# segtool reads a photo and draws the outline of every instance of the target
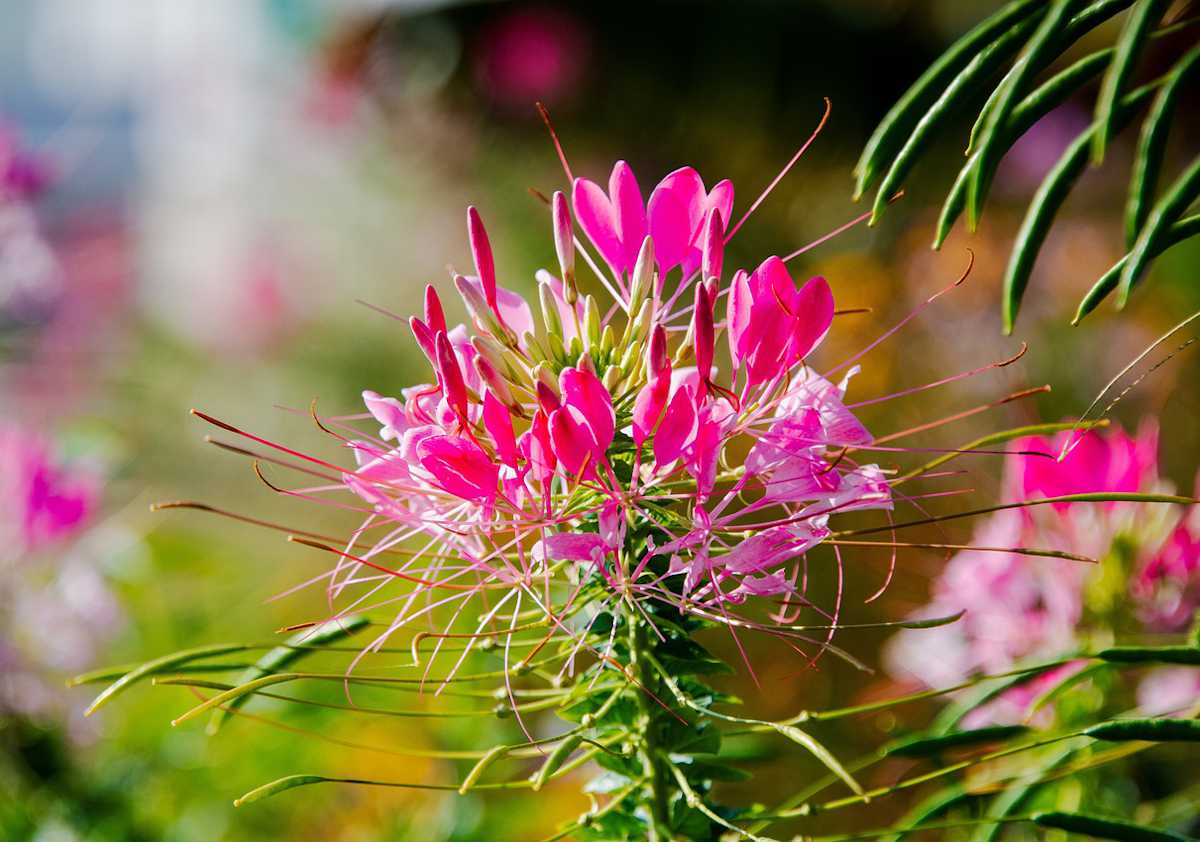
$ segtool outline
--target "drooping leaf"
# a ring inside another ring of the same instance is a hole
[[[1095,114],[1098,129],[1093,136],[1092,157],[1097,163],[1103,160],[1107,145],[1118,130],[1115,121],[1122,94],[1132,74],[1136,61],[1146,42],[1148,33],[1157,24],[1173,0],[1139,0],[1131,10],[1116,44],[1116,51],[1111,64],[1104,77],[1096,103]]]

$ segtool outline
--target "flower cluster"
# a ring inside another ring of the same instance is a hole
[[[474,207],[466,215],[475,273],[452,278],[472,324],[450,326],[437,290],[426,288],[422,315],[409,320],[413,335],[434,370],[434,379],[390,397],[364,391],[365,407],[380,426],[378,436],[348,439],[359,464],[341,482],[370,507],[368,526],[391,524],[391,533],[350,557],[365,562],[419,533],[431,538],[428,551],[396,571],[403,577],[454,583],[482,573],[488,581],[527,581],[536,565],[590,565],[618,590],[672,600],[709,616],[751,595],[796,596],[799,559],[829,535],[829,516],[854,509],[891,508],[890,488],[880,467],[855,462],[846,449],[868,444],[872,436],[843,404],[846,377],[836,384],[807,367],[805,359],[824,337],[835,315],[828,282],[817,276],[798,286],[780,257],[770,257],[752,271],[736,270],[723,287],[723,260],[734,190],[727,180],[708,189],[693,168],[679,169],[665,177],[645,199],[629,165],[618,161],[605,188],[584,178],[575,179],[570,198],[558,191],[550,202],[558,273],[537,272],[538,314],[520,295],[502,286],[484,224]],[[641,558],[626,558],[622,538],[626,525],[640,519],[662,527]],[[578,289],[576,257],[588,262],[612,297],[604,302]],[[659,577],[641,576],[652,556],[669,556],[669,572]],[[602,271],[574,232],[573,219],[609,270]],[[663,580],[676,575],[683,585],[668,590]]]
[[[931,686],[951,685],[977,674],[1001,672],[1030,659],[1044,660],[1076,651],[1093,633],[1139,624],[1150,632],[1185,631],[1200,608],[1200,530],[1196,511],[1132,502],[1083,503],[1063,502],[998,511],[976,529],[974,548],[954,555],[934,583],[931,602],[919,614],[925,617],[966,611],[959,623],[931,630],[905,630],[893,639],[888,658],[892,674]],[[1052,439],[1037,437],[1016,440],[1007,459],[1004,484],[1008,498],[1020,502],[1096,492],[1137,493],[1163,490],[1164,483],[1157,474],[1157,428],[1148,423],[1133,437],[1119,429],[1081,434],[1067,431]],[[1067,664],[1005,694],[996,705],[971,719],[975,722],[1022,717],[1029,702],[1079,666]],[[1099,564],[1024,554],[1029,546],[1098,558]],[[1182,671],[1190,693],[1200,691],[1194,671]]]

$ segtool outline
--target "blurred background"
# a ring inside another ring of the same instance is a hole
[[[52,529],[0,523],[0,838],[44,840],[537,839],[586,808],[575,780],[533,795],[447,796],[327,786],[237,809],[231,799],[264,781],[297,771],[452,783],[462,772],[454,764],[389,757],[386,746],[478,746],[510,726],[481,718],[438,727],[405,718],[381,724],[305,711],[302,735],[239,721],[218,738],[169,722],[193,702],[185,689],[142,686],[85,720],[94,688],[64,689],[69,675],[202,644],[259,637],[320,614],[321,593],[267,600],[325,569],[328,558],[284,543],[278,535],[190,512],[149,513],[153,501],[191,498],[267,519],[346,523],[338,514],[279,499],[238,459],[206,446],[193,406],[267,437],[330,451],[305,414],[315,397],[325,412],[357,412],[363,388],[391,394],[427,376],[406,326],[360,302],[408,316],[428,281],[449,289],[446,266],[469,264],[463,208],[476,203],[487,220],[504,285],[526,292],[554,255],[545,209],[528,191],[562,189],[566,180],[533,102],[548,106],[575,173],[603,181],[615,159],[629,159],[646,190],[676,166],[695,165],[709,184],[730,177],[745,209],[819,122],[825,95],[834,105],[824,133],[733,243],[725,264],[749,266],[768,254],[787,253],[856,216],[849,171],[872,125],[932,59],[994,6],[979,0],[878,0],[558,3],[349,0],[4,0],[0,43],[0,427],[0,471],[33,470],[48,489]],[[948,447],[1001,427],[1078,415],[1108,380],[1158,335],[1200,306],[1200,242],[1168,251],[1123,318],[1101,313],[1078,329],[1066,326],[1077,298],[1121,254],[1119,230],[1131,137],[1076,190],[1039,261],[1016,338],[999,336],[999,277],[1029,194],[1088,113],[1087,103],[1069,103],[1043,120],[1005,161],[998,196],[976,236],[957,231],[940,253],[927,248],[962,132],[919,169],[906,196],[876,228],[859,227],[804,255],[800,272],[829,277],[841,307],[873,309],[839,319],[817,362],[832,363],[869,342],[964,269],[969,246],[977,258],[971,278],[865,362],[852,394],[881,395],[1030,350],[1018,364],[907,400],[864,408],[863,417],[876,434],[904,428],[1048,382],[1054,391],[974,417],[912,444]],[[1147,413],[1161,418],[1163,473],[1186,492],[1200,458],[1198,361],[1191,350],[1141,382],[1113,412],[1131,431]],[[887,681],[827,658],[813,671],[759,643],[759,689],[741,671],[726,683],[759,715],[779,715],[888,693]],[[881,601],[861,605],[886,574],[886,557],[851,559],[847,609],[857,622],[896,618],[921,605],[941,557],[912,557]],[[808,758],[789,753],[763,764],[754,784],[730,787],[729,801],[774,803],[820,771]],[[898,725],[890,716],[827,731],[834,752],[855,757]],[[845,634],[840,645],[874,665],[883,634]],[[1195,108],[1173,138],[1168,171],[1196,144]],[[997,465],[974,462],[971,481],[985,500],[997,494]],[[712,639],[714,650],[732,656],[728,639]]]

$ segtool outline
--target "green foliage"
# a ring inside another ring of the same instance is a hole
[[[1157,191],[1169,128],[1177,112],[1182,89],[1191,81],[1200,58],[1200,47],[1179,56],[1166,74],[1136,89],[1129,86],[1153,40],[1196,24],[1195,18],[1159,25],[1170,4],[1164,0],[1057,0],[1047,3],[1011,2],[959,39],[911,86],[875,129],[856,166],[856,198],[878,185],[872,206],[872,223],[877,221],[911,172],[952,117],[967,108],[990,77],[1011,62],[979,109],[966,146],[967,158],[947,196],[938,221],[934,247],[939,248],[964,209],[970,230],[977,227],[992,179],[1003,156],[1041,118],[1079,92],[1103,70],[1093,123],[1081,132],[1046,175],[1028,207],[1005,272],[1001,319],[1006,333],[1012,331],[1038,255],[1065,200],[1089,163],[1101,164],[1114,137],[1150,103],[1138,143],[1125,212],[1127,254],[1103,275],[1080,303],[1073,322],[1077,323],[1115,289],[1119,308],[1152,261],[1165,250],[1200,231],[1187,209],[1200,195],[1200,162],[1194,163],[1158,196]],[[1114,46],[1093,52],[1038,85],[1038,77],[1102,22],[1128,11]]]

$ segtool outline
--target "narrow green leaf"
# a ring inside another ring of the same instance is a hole
[[[1095,108],[1095,118],[1100,127],[1093,137],[1092,158],[1097,164],[1103,160],[1107,144],[1118,130],[1115,124],[1115,116],[1119,106],[1120,97],[1128,82],[1138,57],[1146,43],[1149,32],[1158,22],[1166,11],[1172,0],[1139,0],[1131,10],[1116,43],[1116,53],[1103,79]]]
[[[1191,74],[1200,66],[1200,45],[1189,51],[1171,70],[1143,122],[1135,157],[1130,189],[1125,211],[1125,232],[1127,248],[1132,249],[1149,213],[1165,154],[1169,129],[1184,85],[1190,81]]]
[[[1026,50],[1002,83],[994,105],[987,115],[979,134],[977,163],[967,184],[966,204],[969,230],[977,228],[983,201],[997,166],[1004,153],[1003,132],[1011,113],[1037,74],[1060,54],[1066,46],[1085,32],[1129,4],[1130,0],[1101,1],[1091,5],[1071,19],[1071,14],[1079,7],[1079,0],[1054,0],[1053,4],[1031,39]]]
[[[1009,782],[1005,787],[989,804],[984,820],[992,820],[980,826],[971,837],[971,842],[994,842],[1004,828],[1006,822],[1011,821],[1018,810],[1024,806],[1035,793],[1045,782],[1046,777],[1064,764],[1077,754],[1080,749],[1069,747],[1056,753],[1032,775]]]
[[[862,796],[864,791],[860,785],[827,748],[806,732],[795,726],[775,722],[767,723],[776,731],[800,745],[806,749],[840,779],[857,795]]]
[[[967,64],[978,50],[991,43],[997,36],[1027,16],[1042,13],[1043,0],[1013,0],[996,13],[972,29],[958,40],[929,67],[886,114],[868,140],[855,168],[857,179],[855,198],[859,197],[874,184],[879,174],[879,165],[890,158],[916,120],[919,109],[925,107],[961,68]]]
[[[1005,129],[1005,146],[1010,147],[1044,116],[1064,102],[1083,85],[1101,71],[1111,58],[1113,50],[1109,48],[1091,53],[1053,76],[1028,95],[1014,110]],[[974,151],[959,172],[940,213],[933,248],[939,250],[965,205],[967,185],[970,175],[978,161],[978,151]]]
[[[1195,666],[1200,666],[1200,647],[1179,645],[1177,646],[1143,647],[1124,646],[1108,648],[1101,651],[1095,656],[1102,660],[1113,663],[1138,664],[1169,664]]]
[[[1071,324],[1076,325],[1087,315],[1093,311],[1117,286],[1120,280],[1122,270],[1129,258],[1128,253],[1118,261],[1097,281],[1080,302]],[[1172,225],[1166,234],[1156,246],[1152,258],[1157,256],[1173,246],[1194,236],[1200,235],[1200,214],[1196,214],[1180,220]]]
[[[285,644],[270,650],[251,667],[239,676],[233,683],[239,685],[278,671],[314,652],[314,648],[350,636],[369,624],[366,616],[351,616],[325,622],[313,628],[303,630],[288,638]],[[248,697],[243,696],[218,709],[214,710],[207,727],[207,734],[214,736],[233,713],[247,701]]]
[[[1103,819],[1077,813],[1057,812],[1036,813],[1031,820],[1038,826],[1122,842],[1196,842],[1193,838],[1169,831],[1156,829],[1113,819]]]
[[[869,224],[874,225],[882,214],[925,148],[932,134],[954,110],[973,94],[978,85],[1002,63],[1017,52],[1024,40],[1037,24],[1037,19],[1028,19],[1018,23],[981,50],[951,82],[920,118],[891,163],[876,195]]]
[[[1058,46],[1061,51],[1073,41],[1114,15],[1130,4],[1134,0],[1097,0],[1072,17],[1058,39]],[[1005,75],[995,87],[981,109],[970,131],[965,153],[969,155],[978,149],[979,136],[1006,85],[1018,69],[1015,65]],[[1048,53],[1052,60],[1057,57],[1051,49]],[[1045,68],[1043,64],[1035,73]]]
[[[887,837],[887,842],[900,842],[914,831],[920,830],[922,825],[943,815],[951,809],[968,798],[968,794],[961,785],[955,785],[945,789],[936,791],[913,807],[897,824],[900,828],[899,832]]]
[[[1200,157],[1197,157],[1169,188],[1152,210],[1121,272],[1117,293],[1117,305],[1119,309],[1124,307],[1134,286],[1157,250],[1161,250],[1166,239],[1166,233],[1182,216],[1187,209],[1200,195]]]
[[[913,738],[902,740],[885,747],[884,752],[886,756],[894,756],[914,758],[934,756],[951,749],[1002,741],[1029,733],[1031,729],[1023,725],[998,725],[931,736],[923,735]]]
[[[116,696],[135,684],[159,672],[169,670],[195,660],[242,651],[253,647],[244,644],[215,644],[176,652],[145,663],[126,673],[110,685],[97,696],[85,711],[85,715],[89,716]]]
[[[1030,204],[1017,235],[1004,276],[1002,299],[1002,322],[1005,335],[1012,332],[1017,314],[1036,260],[1054,219],[1078,178],[1086,168],[1091,140],[1099,129],[1099,123],[1094,123],[1072,142],[1044,178]],[[1113,124],[1116,130],[1129,122],[1138,108],[1152,98],[1155,82],[1129,94],[1122,100],[1120,109],[1113,116]]]
[[[1113,741],[1182,742],[1200,742],[1200,721],[1189,719],[1146,718],[1114,720],[1092,726],[1082,731],[1083,735],[1100,740]]]

